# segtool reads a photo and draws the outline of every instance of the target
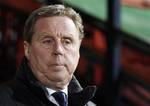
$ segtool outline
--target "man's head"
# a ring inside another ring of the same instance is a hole
[[[44,7],[43,7],[35,11],[31,14],[26,22],[24,30],[24,41],[25,55],[27,58],[32,71],[35,76],[40,82],[46,86],[56,90],[63,89],[70,81],[75,70],[77,66],[80,55],[79,52],[80,46],[83,36],[83,30],[82,21],[79,15],[73,9],[64,7],[63,5],[52,5]]]
[[[34,11],[32,13],[28,18],[25,24],[24,28],[24,32],[23,34],[24,40],[28,42],[29,43],[31,42],[33,34],[34,34],[34,26],[37,20],[44,17],[60,16],[66,16],[73,20],[74,23],[76,27],[79,31],[80,35],[79,36],[81,40],[84,36],[84,32],[83,27],[82,20],[79,14],[75,12],[72,8],[68,7],[66,7],[63,5],[48,5],[50,6],[45,6]]]

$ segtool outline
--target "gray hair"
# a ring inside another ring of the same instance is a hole
[[[54,5],[44,6],[32,12],[31,14],[26,21],[24,28],[23,36],[25,41],[28,41],[26,42],[31,43],[33,34],[34,34],[34,26],[37,20],[44,17],[59,16],[66,16],[73,20],[74,23],[79,31],[79,37],[81,40],[84,36],[83,23],[81,17],[76,11],[69,7],[65,7],[64,5],[56,4],[58,5]]]

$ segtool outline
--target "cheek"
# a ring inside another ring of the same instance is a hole
[[[68,61],[67,59],[68,63],[67,61],[68,65],[67,63],[69,71],[72,73],[74,72],[78,64],[79,59],[80,55],[79,57],[79,52],[75,51],[71,52],[67,55]]]
[[[32,48],[32,50],[30,54],[30,60],[28,61],[30,61],[32,66],[37,67],[41,69],[41,68],[46,69],[47,57],[45,56],[47,56],[45,51],[38,48]]]

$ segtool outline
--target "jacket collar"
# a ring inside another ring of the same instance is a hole
[[[71,106],[84,106],[94,95],[96,91],[96,87],[94,86],[90,86],[84,89],[81,86],[78,81],[75,77],[74,75],[73,77],[69,84],[68,88],[69,104]],[[33,90],[32,91],[37,93],[34,94],[37,94],[43,97],[43,96],[46,97],[47,93],[47,91],[45,87],[40,83],[39,82],[35,77],[32,72],[31,69],[28,64],[28,60],[24,57],[19,69],[19,70],[16,76],[16,80],[18,80],[25,84],[26,85],[30,88],[32,88],[29,90]]]

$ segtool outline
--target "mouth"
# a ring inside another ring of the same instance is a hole
[[[64,71],[65,65],[63,64],[51,64],[49,67],[56,72],[62,72],[63,69]]]
[[[54,63],[54,64],[49,65],[52,67],[64,67],[66,65],[58,63]]]
[[[58,63],[53,63],[55,64],[51,64],[51,66],[64,66],[64,64]]]

